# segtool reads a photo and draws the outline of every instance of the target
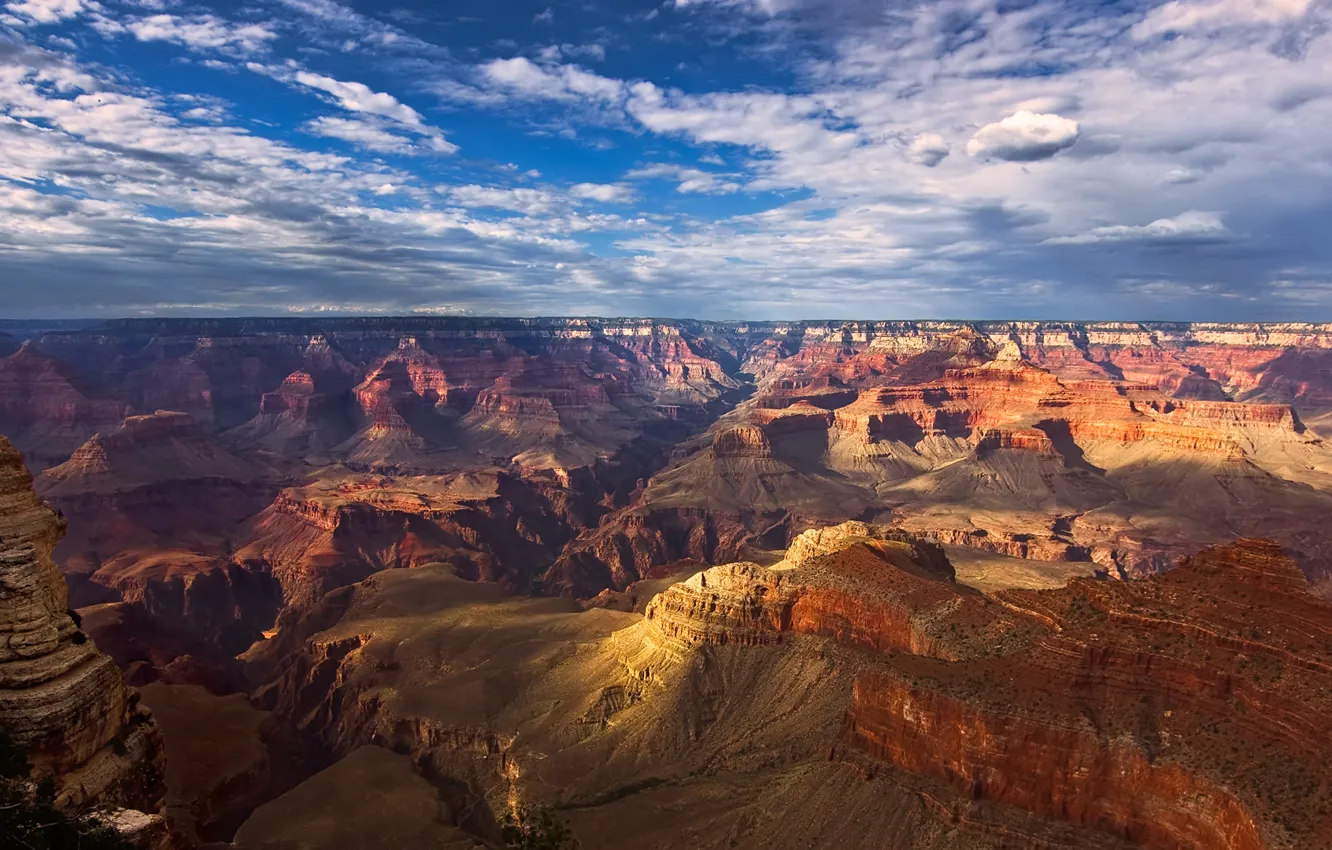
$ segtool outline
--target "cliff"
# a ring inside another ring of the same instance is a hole
[[[112,659],[98,652],[67,611],[65,583],[51,558],[51,550],[63,532],[63,522],[34,496],[31,478],[12,444],[0,437],[0,722],[27,751],[35,774],[54,778],[58,801],[71,806],[94,804],[156,812],[162,807],[162,743],[150,713],[139,705],[138,694],[127,688]]]
[[[1312,596],[1301,572],[1273,543],[1248,539],[1206,550],[1159,576],[1131,583],[1077,578],[1063,589],[982,594],[960,583],[939,545],[872,523],[850,522],[801,532],[772,566],[741,562],[653,578],[644,615],[505,596],[492,586],[466,583],[439,566],[389,572],[331,594],[250,659],[269,684],[258,694],[264,705],[341,757],[368,743],[408,754],[459,811],[498,812],[517,801],[558,804],[583,842],[599,846],[626,830],[663,847],[844,847],[1238,850],[1328,848],[1332,814],[1324,767],[1331,754],[1320,726],[1332,689],[1332,606]],[[473,838],[491,835],[485,814],[457,822]],[[268,814],[253,830],[274,830]]]

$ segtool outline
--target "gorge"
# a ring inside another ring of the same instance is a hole
[[[170,821],[172,847],[343,847],[329,817],[366,820],[357,847],[498,846],[503,815],[517,805],[553,806],[585,847],[1332,848],[1332,742],[1324,726],[1332,703],[1332,451],[1332,324],[735,321],[423,318],[125,319],[74,327],[0,326],[0,505],[5,637],[0,712],[74,793]]]

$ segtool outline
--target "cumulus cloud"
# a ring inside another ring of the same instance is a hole
[[[1019,111],[1001,121],[983,126],[967,144],[968,155],[975,157],[990,157],[1017,162],[1026,162],[1047,159],[1074,144],[1080,135],[1079,122],[1054,114],[1034,113],[1027,111]]]
[[[523,56],[506,59],[495,59],[481,66],[480,73],[488,83],[519,97],[571,100],[581,98],[603,101],[614,101],[622,97],[623,85],[620,81],[605,77],[572,65],[539,65]]]
[[[932,168],[944,160],[950,154],[950,147],[941,135],[931,133],[924,133],[915,137],[907,149],[908,158],[917,163]]]
[[[307,131],[317,135],[339,139],[369,150],[390,153],[407,153],[414,149],[411,140],[392,133],[380,126],[363,119],[322,116],[309,122],[304,126]]]
[[[710,0],[707,12],[658,7],[626,28],[581,15],[559,20],[559,42],[525,16],[497,16],[497,40],[436,46],[333,0],[274,0],[290,13],[262,28],[299,37],[299,55],[284,38],[219,41],[243,23],[177,33],[200,17],[187,5],[75,5],[69,0],[13,0],[0,11],[0,187],[0,278],[31,282],[6,309],[50,314],[93,298],[104,312],[287,309],[286,304],[367,311],[448,309],[663,313],[686,303],[701,316],[805,317],[842,302],[885,316],[1081,313],[1132,319],[1141,295],[1159,299],[1162,318],[1291,318],[1332,300],[1325,288],[1302,284],[1299,297],[1270,298],[1277,281],[1311,280],[1332,264],[1325,176],[1332,116],[1332,41],[1321,22],[1325,0],[1257,6],[1235,1],[1093,5],[1072,1],[945,0],[921,5],[795,0],[778,20],[754,21],[751,0]],[[279,116],[241,94],[219,108],[177,97],[196,76],[136,66],[135,45],[123,44],[114,67],[76,63],[84,24],[105,27],[112,7],[126,42],[139,15],[177,14],[156,42],[218,55],[182,60],[233,71],[237,53],[269,56],[253,66],[323,104],[315,113]],[[431,125],[435,97],[470,131],[466,110],[493,110],[511,136],[497,150],[498,159],[399,157],[453,144]],[[733,57],[722,85],[701,74],[723,36],[743,32],[757,50]],[[605,44],[634,69],[619,80],[577,66],[600,58],[580,42]],[[58,10],[60,30],[40,29],[18,6]],[[615,156],[563,157],[570,143],[616,146]],[[790,89],[758,62],[786,62],[801,82]],[[22,40],[56,35],[69,53],[42,52]],[[632,201],[640,217],[627,219],[601,205]],[[699,203],[696,195],[743,192],[723,203]],[[181,285],[180,293],[143,286],[157,278]],[[1036,160],[1040,168],[997,167],[986,163]],[[1156,27],[1183,37],[1138,38]],[[259,21],[251,3],[234,20]],[[633,61],[650,44],[654,61]]]
[[[262,50],[278,36],[270,27],[259,24],[234,24],[211,15],[198,15],[187,18],[169,14],[161,14],[130,20],[124,23],[104,18],[94,24],[105,36],[127,31],[140,41],[164,41],[195,49],[231,50],[242,53],[254,53]]]
[[[6,9],[23,19],[39,24],[50,24],[79,15],[86,9],[99,9],[100,5],[90,0],[16,0],[5,5]]]
[[[533,216],[555,212],[563,205],[558,196],[546,190],[521,187],[516,188],[488,187],[472,184],[447,188],[447,193],[454,202],[465,207],[486,207],[514,211]]]
[[[627,203],[636,199],[637,195],[632,186],[619,183],[615,184],[579,183],[571,187],[570,192],[574,197],[587,200],[592,200],[605,203]]]
[[[402,151],[414,145],[393,130],[402,130],[423,138],[426,148],[437,153],[452,154],[458,150],[458,146],[447,140],[440,129],[429,124],[419,112],[390,94],[376,91],[360,82],[340,80],[305,70],[294,70],[281,66],[268,66],[251,62],[246,65],[253,71],[271,76],[276,79],[327,94],[342,109],[363,116],[355,120],[322,118],[310,123],[306,128],[320,135],[341,138],[381,152]]]
[[[338,80],[325,76],[305,71],[299,71],[294,76],[295,81],[305,86],[326,92],[334,97],[341,107],[349,111],[367,113],[387,117],[413,127],[422,127],[425,123],[419,112],[389,94],[375,91],[360,82]]]
[[[674,180],[677,184],[676,191],[683,194],[728,194],[736,192],[743,187],[733,179],[734,175],[705,171],[700,169],[665,163],[657,163],[629,171],[625,174],[626,178],[639,180],[662,179]]]
[[[1227,241],[1234,237],[1218,215],[1212,212],[1188,211],[1171,218],[1161,218],[1142,226],[1120,225],[1098,227],[1079,234],[1048,239],[1047,244],[1065,245],[1134,242],[1186,244],[1191,243]]]

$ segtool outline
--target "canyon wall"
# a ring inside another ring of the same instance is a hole
[[[1206,544],[1259,532],[1282,542],[1320,593],[1332,593],[1332,537],[1312,518],[1332,511],[1332,454],[1318,431],[1332,407],[1326,377],[1332,327],[1321,325],[997,322],[707,322],[635,319],[410,318],[125,320],[47,331],[0,359],[0,425],[40,473],[38,490],[70,519],[70,533],[55,552],[77,605],[125,604],[137,611],[128,621],[152,623],[159,661],[188,645],[220,665],[275,627],[280,612],[383,569],[446,562],[468,577],[581,598],[625,588],[673,561],[770,563],[800,532],[856,518],[897,524],[986,566],[986,558],[1034,561],[1048,581],[1094,572],[1118,578],[1153,574]]]
[[[70,806],[98,805],[156,812],[162,807],[162,743],[149,711],[139,704],[137,693],[127,688],[113,660],[97,650],[67,607],[65,584],[50,555],[64,531],[64,521],[38,500],[32,489],[32,480],[17,451],[0,437],[0,723],[25,750],[35,775],[53,778],[58,802]]]
[[[435,567],[384,573],[328,596],[281,638],[251,655],[264,706],[341,757],[369,743],[411,755],[423,775],[450,792],[450,805],[475,812],[503,811],[516,800],[558,805],[583,841],[598,846],[627,830],[663,846],[846,847],[1243,850],[1332,847],[1332,799],[1324,767],[1332,753],[1322,728],[1332,684],[1332,605],[1309,594],[1306,578],[1277,545],[1248,539],[1205,550],[1159,576],[1132,582],[1077,578],[1062,589],[980,593],[960,584],[939,545],[900,530],[852,522],[800,533],[777,562],[723,564],[655,586],[642,615],[506,596]],[[484,816],[458,825],[481,839],[491,827]],[[830,805],[845,829],[822,817]]]

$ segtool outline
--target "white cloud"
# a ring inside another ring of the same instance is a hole
[[[1098,227],[1079,234],[1048,239],[1047,244],[1073,245],[1105,243],[1137,242],[1181,243],[1228,240],[1233,236],[1217,214],[1210,212],[1188,211],[1171,218],[1161,218],[1142,226],[1120,225]]]
[[[743,187],[732,178],[736,175],[711,172],[673,164],[658,163],[626,172],[625,177],[629,179],[667,179],[677,181],[677,191],[683,194],[697,193],[706,194],[730,194],[738,191]]]
[[[627,203],[633,201],[637,196],[632,186],[616,184],[580,183],[570,187],[570,192],[574,197],[606,203]]]
[[[253,71],[271,76],[276,79],[326,93],[343,109],[367,117],[355,120],[324,118],[317,119],[306,127],[321,135],[336,137],[359,144],[368,149],[387,152],[404,150],[413,144],[395,133],[392,129],[401,129],[422,137],[426,149],[450,155],[459,149],[446,139],[442,131],[426,122],[420,113],[390,94],[376,91],[359,82],[341,80],[304,70],[295,70],[281,66],[268,66],[252,62],[246,65]],[[384,121],[395,122],[393,127],[387,126]]]
[[[52,24],[68,18],[76,17],[86,9],[101,9],[98,4],[89,0],[17,0],[4,5],[10,12],[36,24]]]
[[[940,135],[932,133],[924,133],[915,137],[908,148],[907,155],[912,161],[927,167],[934,167],[949,155],[950,148],[946,141]]]
[[[411,140],[394,134],[381,126],[362,119],[323,116],[308,122],[305,126],[306,130],[317,135],[339,139],[369,150],[390,153],[407,153],[414,149]]]
[[[620,81],[601,76],[572,65],[539,65],[524,57],[493,60],[479,67],[482,77],[490,83],[500,87],[517,96],[561,100],[584,98],[601,101],[612,102],[622,97],[623,85]]]
[[[1077,141],[1080,131],[1078,122],[1057,115],[1019,111],[999,122],[989,124],[981,128],[968,143],[967,151],[970,156],[987,156],[1010,161],[1025,162],[1046,159],[1071,146]]]
[[[259,24],[234,24],[210,15],[198,15],[187,18],[168,14],[160,14],[131,20],[123,24],[104,19],[98,22],[97,27],[105,36],[120,31],[129,31],[140,41],[166,41],[194,49],[231,49],[246,53],[254,53],[264,49],[278,35],[267,26]]]
[[[367,113],[387,117],[413,127],[420,127],[426,124],[419,113],[390,94],[374,91],[362,83],[351,81],[343,81],[306,71],[299,71],[293,76],[297,83],[331,94],[343,108],[349,111]]]
[[[1162,183],[1170,185],[1182,185],[1196,182],[1201,179],[1202,173],[1194,169],[1186,168],[1174,168],[1167,171],[1162,178]]]
[[[1196,0],[1173,0],[1151,10],[1144,19],[1132,28],[1132,34],[1139,39],[1145,39],[1169,33],[1188,33],[1196,31],[1211,31],[1231,26],[1271,25],[1303,16],[1311,7],[1311,0]]]
[[[465,207],[487,207],[521,212],[527,215],[540,215],[554,212],[562,206],[560,199],[552,193],[542,189],[487,187],[472,184],[462,186],[450,187],[447,191],[453,201]]]

